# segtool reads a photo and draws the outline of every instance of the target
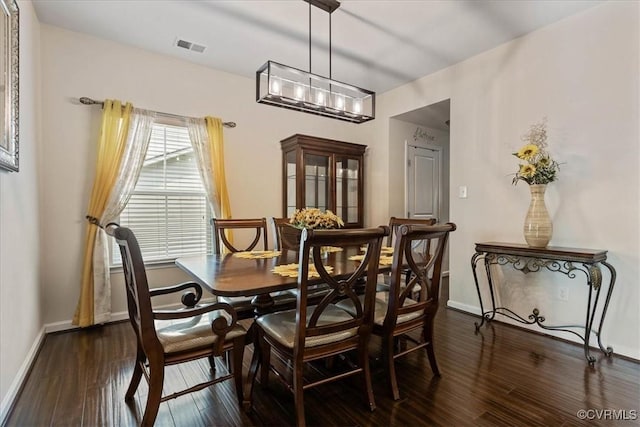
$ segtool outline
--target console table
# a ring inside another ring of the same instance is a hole
[[[524,324],[535,324],[546,330],[557,330],[571,333],[583,340],[585,358],[592,367],[597,359],[590,354],[589,342],[591,333],[596,335],[600,350],[607,356],[611,356],[614,350],[610,347],[605,348],[602,343],[601,332],[616,279],[616,272],[613,266],[606,262],[606,250],[596,250],[558,247],[534,248],[524,244],[490,242],[476,243],[475,252],[471,259],[471,265],[479,299],[482,319],[480,323],[475,323],[476,331],[486,322],[492,321],[497,313]],[[538,308],[534,308],[527,320],[506,307],[496,307],[493,281],[490,267],[493,265],[512,265],[514,269],[527,273],[537,272],[544,268],[550,271],[564,274],[570,278],[575,278],[578,272],[584,273],[589,289],[585,325],[548,326],[544,324],[545,317],[541,316]],[[491,310],[485,311],[477,275],[476,266],[480,258],[483,258],[491,297]],[[601,306],[600,319],[597,331],[594,327],[594,320],[599,307],[598,303],[603,284],[601,264],[611,272],[604,302]],[[573,329],[585,330],[583,335]]]

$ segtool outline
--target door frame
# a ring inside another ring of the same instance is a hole
[[[443,220],[441,219],[443,205],[442,201],[443,187],[443,173],[442,166],[444,150],[444,147],[420,141],[411,141],[405,140],[404,143],[404,214],[409,217],[409,157],[409,147],[411,146],[437,151],[439,155],[438,166],[439,179],[438,186],[437,214],[436,218],[439,222]]]

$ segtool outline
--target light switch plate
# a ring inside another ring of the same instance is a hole
[[[467,198],[467,186],[459,186],[459,193],[458,197],[461,198]]]

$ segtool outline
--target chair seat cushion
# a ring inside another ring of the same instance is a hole
[[[374,324],[382,326],[387,312],[389,299],[389,292],[377,292],[375,300]],[[397,324],[400,324],[416,318],[420,316],[421,312],[417,311],[398,315]],[[350,300],[346,299],[336,304],[336,306],[350,313],[355,313],[355,308],[353,304]],[[406,298],[403,307],[417,303],[416,301],[408,298]],[[364,296],[359,296],[360,300],[364,303]]]
[[[283,345],[289,348],[293,348],[294,344],[296,323],[296,310],[294,309],[265,315],[255,319],[259,326],[263,329],[265,333],[274,338]],[[306,337],[305,346],[310,347],[327,344],[344,340],[356,336],[359,328],[351,328],[351,329],[330,334],[310,337]],[[326,307],[316,324],[320,326],[339,322],[352,320],[354,318],[345,311],[331,304]],[[313,305],[307,308],[307,323],[310,318],[315,308]]]
[[[225,317],[229,323],[230,318],[227,312],[223,310],[217,310],[198,316],[183,319],[165,320],[155,320],[156,334],[166,353],[172,353],[208,347],[218,340],[218,336],[213,333],[212,326],[212,321],[219,317]],[[224,336],[227,341],[242,335],[246,334],[246,329],[238,324]]]

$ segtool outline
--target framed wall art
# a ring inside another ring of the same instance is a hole
[[[19,168],[19,10],[16,0],[0,0],[0,93],[1,97],[0,104],[0,168],[17,172]]]

